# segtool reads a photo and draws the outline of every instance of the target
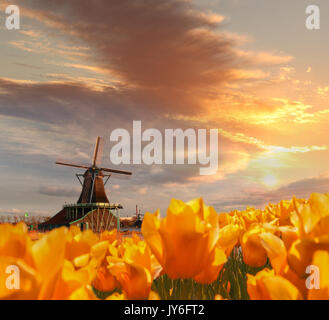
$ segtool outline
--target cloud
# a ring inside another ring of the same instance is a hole
[[[248,61],[252,62],[258,65],[271,65],[269,66],[276,65],[287,64],[293,60],[293,57],[280,53],[264,52],[242,51],[238,51],[238,55],[242,57],[248,58]]]
[[[140,188],[138,191],[138,194],[143,195],[144,195],[148,192],[148,188],[146,187],[142,187],[144,188]]]
[[[163,131],[167,128],[180,128],[185,129],[189,127],[200,128],[200,124],[187,121],[163,118],[161,114],[149,112],[142,105],[137,109],[126,93],[110,90],[99,92],[78,83],[34,83],[0,79],[0,85],[5,91],[0,97],[0,112],[3,116],[2,136],[3,140],[0,145],[4,152],[15,152],[23,156],[42,155],[54,160],[78,160],[84,163],[89,159],[94,141],[94,137],[101,134],[105,138],[109,137],[110,130],[122,127],[132,132],[132,121],[136,119],[142,119],[142,130],[150,128],[156,128]],[[133,168],[134,173],[137,177],[141,175],[141,181],[145,181],[145,174],[151,183],[185,183],[198,174],[198,166],[163,166],[160,171],[149,172],[149,166],[141,166],[141,168]],[[221,178],[228,173],[234,172],[243,168],[248,160],[246,151],[257,150],[257,146],[253,147],[245,143],[236,144],[226,143],[220,145],[221,163]],[[108,144],[105,151],[109,153]]]
[[[56,2],[56,6],[50,1],[23,1],[22,5],[30,16],[34,9],[34,17],[51,27],[57,29],[64,35],[79,46],[82,44],[92,49],[92,59],[98,63],[98,68],[75,63],[70,65],[90,70],[108,72],[109,76],[129,84],[136,100],[153,107],[179,112],[194,112],[203,107],[202,100],[211,91],[216,91],[228,81],[237,77],[236,72],[231,71],[232,67],[240,67],[245,59],[241,57],[235,52],[234,47],[237,40],[217,31],[223,19],[221,16],[196,10],[189,1],[177,0],[159,0],[155,2],[151,0],[140,1],[124,0],[119,2],[115,1],[100,0],[95,2],[77,0]]]
[[[318,87],[317,92],[320,96],[324,96],[324,97],[328,96],[329,92],[329,86],[324,86],[326,87]]]
[[[270,52],[244,51],[238,47],[245,42],[246,36],[226,33],[222,27],[223,17],[210,11],[200,10],[191,1],[179,0],[149,0],[139,1],[129,0],[117,1],[99,0],[95,2],[76,0],[67,1],[63,0],[56,1],[56,6],[49,0],[25,0],[21,2],[23,15],[30,19],[37,20],[46,26],[46,30],[53,38],[56,46],[51,46],[43,30],[41,43],[34,44],[30,41],[19,40],[16,44],[23,49],[38,51],[48,48],[46,53],[60,55],[62,65],[76,70],[75,75],[47,74],[62,80],[80,80],[102,91],[113,80],[113,89],[120,91],[121,96],[129,97],[137,109],[142,105],[153,111],[183,115],[192,114],[198,116],[212,108],[219,112],[228,113],[226,104],[218,105],[228,93],[227,86],[237,86],[238,92],[241,81],[249,84],[271,78],[271,73],[258,67],[278,66],[289,63],[294,58],[279,51]],[[77,75],[77,70],[93,72],[98,75],[102,74],[107,81],[102,82]],[[238,108],[254,110],[264,109],[264,103],[245,103],[241,101]],[[65,51],[85,55],[75,62],[62,62],[71,55]],[[35,31],[24,32],[28,39],[33,38]],[[71,42],[65,47],[56,45],[64,40]],[[229,113],[236,108],[229,102]]]
[[[303,198],[308,199],[311,193],[329,193],[329,172],[323,172],[320,176],[305,179],[301,179],[283,186],[274,190],[264,190],[264,187],[260,188],[254,187],[243,190],[242,193],[237,196],[227,196],[223,199],[219,201],[214,201],[213,205],[222,209],[223,210],[244,209],[248,206],[257,207],[257,208],[262,207],[269,203],[277,203],[283,200],[290,200],[294,195],[298,198]]]
[[[68,197],[77,196],[78,198],[80,191],[81,193],[81,188],[71,188],[52,186],[42,186],[41,188],[40,186],[39,192],[40,194],[55,197]]]
[[[70,160],[85,162],[92,153],[94,139],[98,134],[108,138],[110,131],[116,128],[130,128],[133,120],[142,120],[144,128],[221,128],[227,135],[221,137],[220,152],[220,172],[212,179],[199,179],[197,166],[132,166],[133,176],[130,182],[120,182],[120,188],[111,188],[116,200],[135,205],[139,200],[149,204],[163,202],[170,196],[200,196],[209,185],[215,188],[208,193],[216,195],[217,191],[212,183],[227,183],[222,187],[234,193],[240,186],[233,187],[228,174],[245,173],[251,160],[270,148],[274,151],[297,153],[323,148],[324,142],[314,138],[314,126],[301,131],[299,125],[312,124],[322,118],[324,131],[317,131],[318,136],[325,137],[328,111],[324,110],[315,116],[309,104],[298,98],[289,99],[285,96],[283,87],[292,89],[294,95],[306,88],[297,84],[294,69],[288,65],[294,58],[279,51],[267,52],[245,51],[239,48],[246,40],[243,35],[232,35],[222,30],[223,16],[198,10],[190,0],[127,0],[117,1],[57,0],[20,0],[24,20],[33,25],[30,31],[23,32],[12,41],[10,49],[22,54],[25,69],[10,74],[21,79],[0,79],[0,110],[1,132],[0,152],[14,171],[16,166],[8,161],[14,157],[25,164],[34,156],[35,171],[44,157],[42,185],[47,185],[48,171],[57,156]],[[249,202],[258,206],[275,195],[256,188],[254,193],[247,189],[241,200],[233,195],[221,200],[223,205],[244,205]],[[60,181],[56,187],[43,187],[35,193],[54,197],[77,196],[80,190],[63,187]],[[65,185],[70,181],[61,169],[55,177],[65,180]],[[34,76],[39,70],[33,68],[37,61],[42,67],[41,74]],[[319,87],[319,95],[327,95],[326,87]],[[308,140],[295,142],[298,137]],[[290,135],[279,134],[286,130]]]
[[[309,146],[295,146],[287,147],[271,145],[266,145],[264,141],[261,140],[254,137],[248,136],[242,133],[234,133],[228,132],[220,128],[219,131],[223,137],[227,138],[231,141],[248,145],[254,146],[261,150],[265,151],[267,154],[276,153],[303,153],[315,151],[324,151],[328,150],[328,146],[319,146],[315,145]]]
[[[65,125],[74,119],[72,128],[94,126],[93,122],[86,124],[86,113],[100,126],[105,127],[104,119],[113,118],[115,123],[118,118],[135,119],[144,119],[149,115],[157,120],[167,114],[171,114],[170,120],[175,120],[175,115],[194,116],[199,124],[209,110],[214,110],[221,125],[229,127],[240,126],[241,117],[236,117],[236,111],[250,110],[252,115],[256,113],[255,122],[260,111],[270,112],[279,107],[268,104],[252,95],[249,102],[244,99],[238,102],[239,82],[261,81],[270,76],[269,72],[258,68],[260,66],[276,65],[289,62],[293,58],[280,52],[245,52],[236,48],[244,41],[242,35],[231,35],[221,30],[222,16],[198,9],[189,1],[181,0],[109,1],[101,0],[94,2],[75,0],[70,1],[58,0],[55,5],[49,0],[23,0],[21,13],[31,20],[32,17],[47,26],[41,33],[49,51],[61,56],[61,67],[72,69],[70,74],[58,73],[44,73],[48,82],[23,83],[4,79],[0,84],[0,88],[8,95],[0,97],[1,111],[5,114]],[[55,50],[63,50],[87,54],[73,63],[65,61],[67,54]],[[79,71],[96,73],[95,77],[80,76]],[[28,39],[33,38],[35,31],[24,32]],[[241,119],[247,123],[254,119],[250,116]],[[37,51],[46,46],[39,44],[33,49]],[[59,61],[48,60],[51,64],[59,66]],[[230,86],[237,86],[233,92],[227,91]],[[54,40],[50,41],[46,38],[47,32]],[[48,47],[58,43],[57,48]],[[63,46],[64,38],[68,44]],[[103,79],[96,78],[101,75]]]

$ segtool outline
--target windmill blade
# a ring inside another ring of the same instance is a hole
[[[125,171],[112,169],[106,168],[100,168],[101,171],[112,173],[119,174],[127,175],[131,176],[132,174],[132,172]]]
[[[98,136],[96,140],[96,142],[94,152],[92,165],[95,166],[97,165],[97,162],[99,158],[100,151],[103,152],[100,149],[101,141],[102,140],[100,136]],[[102,146],[101,148],[102,149]]]
[[[103,151],[104,147],[104,139],[100,137],[98,137],[96,144],[98,143],[98,148],[97,153],[95,158],[95,154],[94,153],[95,165],[98,167],[100,167],[102,162]]]
[[[88,166],[80,165],[69,163],[67,163],[56,161],[56,164],[59,165],[72,167],[85,169],[89,169],[89,167]]]

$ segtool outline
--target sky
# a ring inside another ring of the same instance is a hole
[[[329,96],[329,3],[325,0],[173,0],[56,0],[23,0],[10,1],[0,0],[0,214],[54,215],[64,203],[76,203],[81,187],[75,176],[81,170],[54,165],[57,159],[90,165],[96,136],[102,136],[105,142],[102,166],[134,172],[130,180],[111,177],[106,187],[110,201],[123,204],[123,215],[132,215],[137,204],[143,212],[160,209],[163,215],[172,197],[186,201],[200,197],[219,212],[250,207],[263,208],[268,202],[275,203],[295,196],[307,199],[312,192],[329,192],[328,148]],[[142,129],[155,128],[162,132],[166,129],[219,129],[219,169],[215,175],[200,176],[198,165],[113,165],[110,161],[110,133],[117,128],[132,130],[132,121],[142,121]],[[10,3],[20,7],[20,30],[5,29],[5,9]],[[305,28],[306,6],[319,5],[321,22],[319,31]]]

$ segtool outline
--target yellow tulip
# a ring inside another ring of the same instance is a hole
[[[32,243],[27,231],[25,224],[18,224],[17,226],[5,225],[0,225],[0,259],[2,262],[2,268],[6,268],[9,264],[19,267],[19,281],[21,285],[20,289],[14,291],[14,295],[15,299],[51,299],[53,289],[60,275],[64,259],[66,235],[66,228],[57,229],[38,240]],[[4,289],[2,284],[1,294],[3,298],[7,298],[13,295],[13,291]]]
[[[286,225],[291,225],[290,218],[291,213],[295,210],[294,206],[293,201],[289,200],[283,200],[278,204],[277,205],[269,204],[265,209],[265,211],[269,211],[273,216],[279,218],[279,221],[281,226]]]
[[[18,224],[17,226],[5,225],[0,225],[0,271],[1,275],[0,296],[3,299],[70,299],[75,296],[75,292],[84,292],[92,295],[87,288],[95,276],[100,265],[104,259],[108,246],[108,241],[99,242],[97,236],[89,232],[82,233],[76,228],[67,229],[63,227],[45,234],[37,240],[32,242],[28,234],[25,224]],[[19,269],[19,275],[20,289],[16,290],[9,290],[4,287],[4,277],[8,276],[5,272],[8,265],[16,265]]]
[[[300,236],[304,238],[311,238],[329,234],[329,194],[325,194],[313,193],[308,201],[304,202],[299,201],[295,198],[293,199],[295,210],[291,216],[291,221],[298,229]]]
[[[206,284],[210,284],[216,280],[218,276],[219,272],[222,268],[224,264],[227,260],[227,257],[224,250],[220,247],[215,247],[214,249],[209,256],[208,260],[205,267],[203,271],[194,277],[194,280],[199,283]]]
[[[315,279],[315,281],[319,280],[319,287],[317,288],[310,289],[308,292],[308,299],[311,300],[329,300],[329,275],[328,271],[329,261],[329,253],[326,251],[322,251],[320,250],[315,252],[313,258],[312,265],[317,267],[319,272],[318,277],[319,275],[319,279]]]
[[[291,217],[292,223],[298,228],[299,239],[294,242],[291,246],[288,255],[288,262],[290,266],[297,274],[300,278],[305,278],[306,267],[311,264],[314,252],[318,250],[324,250],[329,252],[329,194],[321,194],[313,193],[308,201],[303,202],[294,198],[295,211]]]
[[[31,251],[32,241],[28,234],[27,226],[23,223],[20,223],[16,225],[4,224],[0,224],[0,256],[14,257],[22,259],[32,263]]]
[[[241,241],[241,245],[242,249],[243,259],[246,264],[253,267],[260,267],[264,266],[267,260],[267,253],[261,241],[260,234],[265,231],[258,223],[251,228],[243,234]]]
[[[194,278],[198,281],[207,283],[218,275],[222,264],[225,262],[223,258],[224,250],[216,245],[219,237],[219,230],[218,215],[213,208],[205,205],[202,199],[198,199],[185,203],[181,201],[172,199],[165,218],[160,218],[159,210],[153,214],[149,213],[145,213],[142,229],[142,233],[145,240],[164,269],[163,272],[173,279],[184,278]]]
[[[100,237],[100,241],[109,241],[107,242],[112,243],[117,240],[118,240],[119,236],[117,230],[118,229],[114,229],[110,231],[107,231],[107,230],[101,233]]]
[[[91,286],[89,285],[85,285],[87,286],[83,286],[73,292],[69,297],[70,300],[97,300],[97,298],[94,293]]]
[[[37,281],[37,275],[35,270],[28,265],[22,259],[5,256],[0,256],[0,300],[28,300],[37,299],[40,288],[40,285]],[[11,269],[13,266],[17,267],[19,272],[18,284],[18,288],[14,287],[15,283],[12,282],[10,278],[14,276]],[[8,283],[13,287],[7,287]]]
[[[287,250],[289,250],[294,242],[298,239],[297,228],[295,228],[291,226],[281,226],[283,227],[278,227],[278,229],[280,236],[284,243]]]
[[[90,252],[92,246],[96,244],[99,240],[97,235],[90,230],[88,230],[81,232],[79,228],[75,227],[71,227],[66,238],[65,257],[68,260],[73,261],[75,258]]]
[[[282,274],[285,269],[287,265],[287,251],[283,242],[280,238],[268,232],[264,232],[259,235],[259,236],[261,240],[261,243],[264,249],[266,250],[268,258],[269,258],[272,266],[275,271],[278,275]]]
[[[166,274],[173,279],[192,279],[203,284],[209,284],[215,281],[233,248],[240,245],[244,261],[248,266],[263,267],[269,258],[273,270],[264,269],[255,275],[248,275],[247,286],[250,299],[329,299],[329,276],[327,271],[329,263],[329,194],[313,193],[308,200],[294,198],[290,201],[284,200],[277,204],[270,204],[263,210],[248,208],[246,210],[217,214],[213,208],[205,205],[202,199],[196,199],[186,203],[172,199],[165,218],[160,218],[160,211],[145,214],[142,229],[144,240],[135,232],[129,237],[122,237],[116,230],[104,232],[98,235],[89,230],[82,232],[76,227],[56,229],[32,238],[24,222],[16,225],[0,224],[0,299],[96,299],[92,286],[99,291],[108,292],[118,289],[123,293],[113,293],[107,300],[136,299],[158,300],[160,296],[151,290],[152,282],[161,274]],[[311,265],[316,266],[319,271],[319,288],[307,289],[305,281],[310,275],[306,268]],[[19,288],[11,287],[15,279],[10,273],[9,266],[17,266],[19,271]],[[216,299],[223,298],[217,294]]]
[[[94,278],[92,282],[92,286],[99,291],[104,292],[110,292],[114,290],[116,288],[120,288],[120,284],[116,281],[115,277],[110,273],[107,267],[107,262],[104,261],[104,265],[103,265],[98,269],[96,277]]]
[[[233,248],[237,245],[238,245],[240,236],[242,230],[241,229],[238,225],[234,224],[228,224],[230,225],[223,226],[219,231],[219,237],[218,242],[219,246],[225,250],[226,256],[230,255]]]
[[[108,266],[108,271],[120,285],[124,294],[127,299],[147,299],[151,290],[151,285],[156,273],[154,259],[153,261],[151,252],[144,241],[137,240],[137,238],[125,238],[120,245],[116,246],[116,243],[109,245],[109,255],[107,256]]]
[[[247,287],[249,296],[251,300],[297,300],[302,299],[302,296],[296,287],[286,279],[280,276],[275,275],[274,270],[264,269],[256,274],[256,277],[248,274]]]

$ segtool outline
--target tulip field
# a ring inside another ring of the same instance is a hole
[[[247,208],[243,211],[220,213],[205,204],[201,198],[186,203],[178,200],[171,200],[166,214],[161,217],[159,211],[145,214],[140,235],[134,234],[123,238],[116,230],[95,234],[90,230],[82,232],[76,227],[56,229],[44,234],[38,234],[37,240],[32,239],[24,223],[0,225],[0,299],[30,299],[79,300],[83,299],[132,300],[181,300],[226,300],[329,299],[329,194],[313,193],[308,200],[295,198],[268,205],[263,209]],[[8,287],[8,275],[6,268],[13,265],[19,268],[19,288]]]

